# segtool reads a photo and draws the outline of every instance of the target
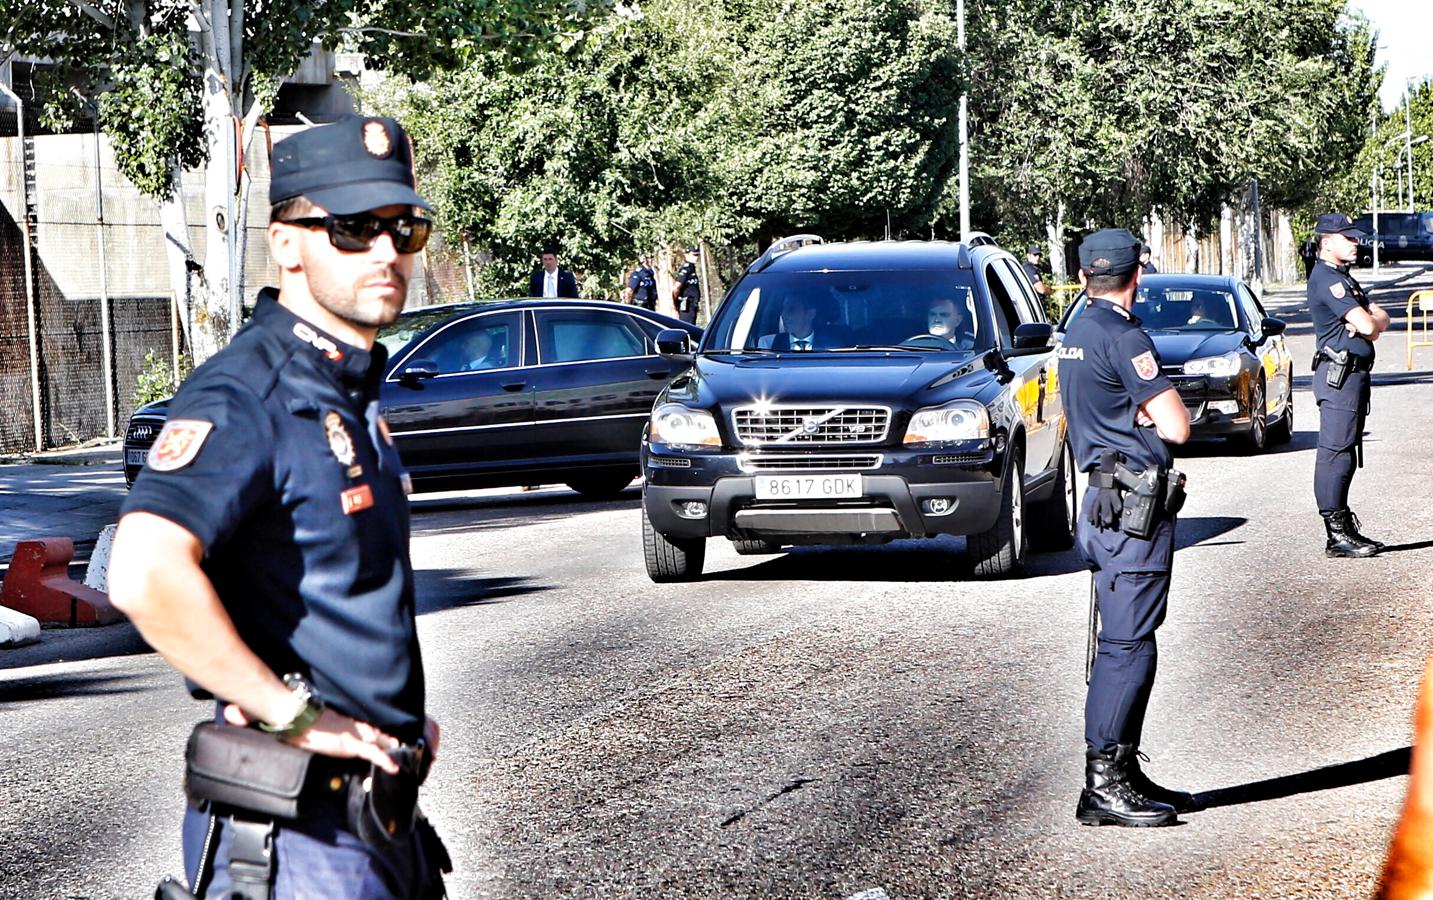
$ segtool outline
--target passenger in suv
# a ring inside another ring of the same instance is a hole
[[[1038,297],[1014,258],[987,239],[975,246],[943,242],[864,242],[829,244],[807,234],[775,243],[731,288],[697,349],[677,331],[658,335],[659,352],[691,362],[659,395],[643,441],[643,534],[647,573],[658,582],[699,577],[708,537],[730,538],[739,553],[766,553],[801,544],[873,544],[899,539],[963,534],[975,574],[992,578],[1019,572],[1029,543],[1048,550],[1071,546],[1076,494],[1050,336]]]

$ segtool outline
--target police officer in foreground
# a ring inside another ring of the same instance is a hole
[[[649,310],[655,310],[657,294],[656,276],[651,264],[651,259],[648,255],[640,259],[638,266],[628,278],[627,290],[629,302]]]
[[[190,888],[200,897],[426,898],[443,896],[440,871],[450,867],[440,841],[417,808],[418,787],[438,749],[438,725],[425,715],[425,682],[416,631],[414,578],[409,555],[408,480],[379,411],[378,388],[387,355],[374,336],[404,308],[413,261],[432,229],[415,188],[409,139],[392,119],[354,117],[292,135],[273,148],[268,240],[280,287],[261,292],[252,321],[185,382],[122,510],[109,577],[112,599],[156,650],[185,675],[197,697],[216,699],[219,715],[192,732],[186,754],[185,859]],[[170,883],[160,896],[185,896]]]
[[[1360,523],[1348,506],[1349,490],[1356,468],[1362,464],[1362,435],[1370,403],[1370,376],[1375,354],[1373,343],[1390,325],[1389,315],[1368,297],[1347,269],[1357,258],[1359,238],[1365,236],[1347,216],[1327,213],[1317,220],[1318,259],[1310,271],[1307,283],[1307,298],[1316,341],[1312,386],[1320,414],[1320,427],[1314,477],[1315,498],[1327,532],[1326,556],[1364,558],[1375,555],[1384,545],[1360,533]]]
[[[1171,470],[1171,456],[1165,441],[1182,444],[1189,435],[1189,415],[1171,382],[1163,375],[1154,345],[1130,312],[1140,278],[1140,242],[1126,229],[1105,229],[1086,237],[1080,248],[1080,280],[1090,298],[1083,314],[1075,318],[1057,352],[1072,445],[1079,468],[1091,474],[1077,528],[1078,544],[1092,570],[1101,626],[1085,707],[1086,777],[1075,815],[1080,823],[1093,825],[1154,826],[1174,824],[1178,812],[1193,809],[1192,796],[1155,785],[1141,770],[1139,751],[1143,721],[1155,676],[1157,656],[1155,632],[1165,617],[1175,540],[1175,518],[1182,501],[1182,476]]]
[[[698,266],[699,250],[695,247],[688,247],[686,251],[685,262],[677,274],[673,298],[680,319],[685,322],[695,324],[701,297],[701,278]]]

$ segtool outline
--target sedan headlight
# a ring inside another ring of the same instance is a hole
[[[673,446],[692,447],[721,447],[721,441],[715,419],[709,412],[670,402],[654,410],[651,419],[649,436],[651,441]]]
[[[904,439],[905,445],[940,443],[956,441],[986,439],[989,435],[989,414],[982,404],[972,401],[958,401],[947,405],[922,409],[913,414]]]
[[[1238,374],[1241,367],[1240,356],[1236,350],[1219,356],[1194,359],[1186,362],[1182,368],[1185,375],[1201,375],[1221,377],[1230,377]]]

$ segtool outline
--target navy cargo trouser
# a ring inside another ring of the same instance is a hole
[[[1347,508],[1349,491],[1357,466],[1356,449],[1364,427],[1370,399],[1370,373],[1366,371],[1350,372],[1342,388],[1336,390],[1327,384],[1327,361],[1321,361],[1313,373],[1312,386],[1320,417],[1320,425],[1314,476],[1314,494],[1320,513],[1327,515]]]
[[[1156,629],[1163,623],[1166,614],[1175,542],[1175,518],[1161,513],[1150,540],[1134,538],[1117,529],[1099,529],[1088,520],[1096,489],[1086,491],[1077,531],[1078,547],[1092,570],[1100,615],[1097,650],[1089,683],[1085,711],[1085,738],[1089,747],[1112,754],[1118,744],[1139,744],[1157,664]]]

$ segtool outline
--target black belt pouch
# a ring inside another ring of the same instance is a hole
[[[216,805],[277,818],[297,819],[301,812],[301,802],[314,755],[257,730],[213,722],[201,722],[191,732],[186,751],[185,790],[192,802],[206,801]]]

